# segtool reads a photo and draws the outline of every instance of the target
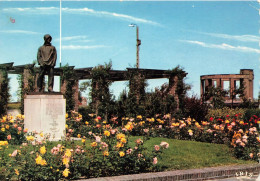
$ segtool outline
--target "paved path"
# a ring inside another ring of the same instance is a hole
[[[160,172],[150,173],[145,173],[130,175],[126,175],[110,177],[106,177],[87,179],[82,179],[78,181],[173,181],[178,180],[187,181],[204,180],[209,181],[213,180],[228,181],[260,181],[260,176],[259,178],[260,170],[260,164],[256,164],[236,165],[230,166],[226,166],[214,167],[198,169],[180,170]]]

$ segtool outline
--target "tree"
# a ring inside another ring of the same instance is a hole
[[[74,110],[75,106],[74,92],[73,87],[76,85],[77,81],[77,77],[75,72],[67,63],[63,68],[62,66],[63,73],[61,79],[62,84],[64,84],[65,82],[66,88],[66,93],[65,91],[64,96],[66,100],[66,112],[71,112],[69,111]]]
[[[8,70],[0,68],[2,69],[0,69],[0,75],[1,73],[0,78],[0,116],[6,115],[7,113],[7,108],[10,97],[9,90],[10,89],[9,84],[10,79],[8,77],[7,71]]]
[[[109,90],[109,87],[112,83],[109,72],[112,68],[112,63],[111,61],[107,64],[103,65],[99,65],[93,68],[92,71],[91,91],[90,93],[92,98],[92,101],[90,105],[97,115],[103,116],[107,121],[114,112],[114,107],[115,103],[113,99],[112,95]]]
[[[219,87],[215,87],[211,86],[212,87],[207,87],[204,95],[203,96],[203,102],[208,101],[212,104],[213,108],[223,108],[225,105],[225,101],[224,97],[227,95],[227,91],[223,90]]]

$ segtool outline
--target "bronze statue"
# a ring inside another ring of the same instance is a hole
[[[47,34],[45,35],[44,36],[44,44],[38,49],[37,58],[38,63],[40,66],[40,70],[39,75],[37,81],[37,92],[43,92],[43,83],[44,75],[47,74],[48,74],[48,92],[53,92],[54,76],[54,66],[56,65],[57,55],[56,48],[53,46],[51,44],[52,37],[48,34]]]

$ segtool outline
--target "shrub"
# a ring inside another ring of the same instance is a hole
[[[199,122],[206,120],[206,115],[208,114],[208,110],[209,108],[207,104],[205,104],[199,99],[195,97],[190,97],[192,98],[186,97],[184,100],[184,117],[189,117],[193,118]]]
[[[237,108],[233,109],[226,107],[225,107],[221,109],[209,109],[208,113],[206,117],[207,119],[211,119],[209,118],[212,117],[216,119],[220,118],[221,119],[225,120],[225,119],[227,115],[234,118],[235,117],[239,114],[240,117],[243,117],[245,113],[245,109]]]
[[[259,119],[260,115],[260,109],[246,109],[243,117],[244,120],[248,120],[253,119],[256,115]]]
[[[4,172],[5,178],[21,180],[62,180],[94,177],[118,175],[123,174],[129,174],[152,171],[156,171],[157,157],[161,154],[163,149],[168,148],[169,144],[163,141],[158,148],[149,153],[143,145],[145,139],[138,139],[135,141],[135,145],[131,146],[128,141],[130,128],[129,130],[123,133],[118,131],[106,130],[99,134],[91,133],[91,138],[87,143],[85,138],[81,138],[81,144],[73,141],[72,140],[63,142],[60,144],[54,145],[46,140],[44,137],[36,139],[35,135],[31,135],[27,137],[27,143],[22,144],[19,149],[13,151],[8,159],[1,159],[0,162]],[[2,155],[4,155],[5,149],[1,149]]]

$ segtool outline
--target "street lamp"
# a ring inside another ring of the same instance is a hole
[[[136,27],[136,68],[139,68],[139,47],[141,44],[141,40],[139,38],[139,27],[135,24],[130,24],[129,27]]]

